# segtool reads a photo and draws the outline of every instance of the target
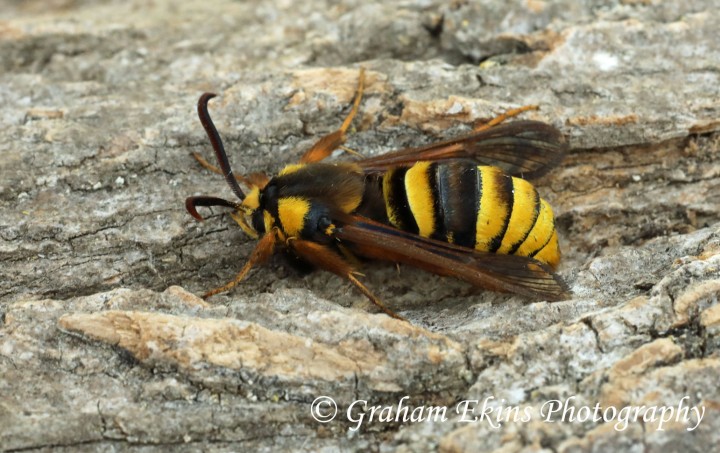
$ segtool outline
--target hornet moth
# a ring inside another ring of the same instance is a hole
[[[242,176],[234,176],[218,132],[208,114],[208,102],[216,94],[204,93],[198,101],[198,115],[213,147],[219,168],[212,165],[195,152],[194,156],[205,168],[222,175],[239,200],[235,201],[209,196],[193,196],[186,199],[186,209],[196,220],[203,220],[195,208],[217,206],[231,208],[230,215],[248,235],[259,240],[249,259],[234,280],[205,294],[204,298],[230,290],[244,279],[252,267],[266,261],[279,248],[302,262],[344,277],[387,315],[402,319],[382,303],[358,278],[357,257],[403,263],[440,275],[457,277],[483,289],[513,293],[537,300],[561,300],[567,296],[567,287],[554,270],[561,259],[552,208],[525,179],[541,176],[557,165],[566,152],[565,140],[556,128],[538,121],[521,120],[500,124],[507,118],[537,107],[531,106],[513,110],[475,128],[471,133],[450,139],[349,162],[327,163],[322,161],[345,143],[347,131],[357,112],[363,94],[365,74],[361,68],[356,93],[351,110],[339,129],[321,138],[301,158],[299,163],[288,165],[272,178],[258,173]],[[240,188],[239,181],[248,187],[247,193]]]

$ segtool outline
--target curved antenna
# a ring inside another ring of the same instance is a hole
[[[241,200],[245,198],[245,195],[239,186],[231,168],[219,134],[209,114],[207,106],[210,99],[217,95],[213,93],[204,93],[200,98],[198,102],[197,109],[199,118],[203,126],[214,149],[218,163],[227,183],[233,191]]]
[[[191,196],[186,199],[185,204],[186,209],[192,217],[202,222],[204,219],[196,210],[196,206],[203,206],[207,207],[214,206],[222,206],[237,209],[241,206],[237,203],[225,200],[220,198],[208,196]]]

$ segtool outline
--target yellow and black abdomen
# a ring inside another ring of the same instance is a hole
[[[388,220],[397,228],[423,236],[489,252],[532,257],[553,267],[558,265],[560,254],[552,210],[546,201],[540,198],[532,184],[520,178],[509,176],[496,167],[480,166],[469,159],[445,162],[419,162],[408,168],[399,168],[386,172],[382,179],[382,189]]]

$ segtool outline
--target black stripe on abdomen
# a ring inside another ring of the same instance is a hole
[[[453,161],[441,164],[435,164],[434,172],[438,196],[438,204],[442,210],[438,215],[442,214],[443,237],[439,239],[463,246],[474,248],[476,240],[476,226],[481,187],[478,180],[477,164],[470,161]]]
[[[417,223],[410,209],[405,188],[405,175],[408,169],[406,168],[398,168],[387,172],[383,179],[383,193],[385,200],[388,218],[393,225],[397,228],[412,233],[417,234],[419,231]]]
[[[490,239],[489,252],[495,253],[501,246],[509,225],[514,202],[513,193],[513,181],[511,177],[500,172],[498,172],[493,175],[496,178],[495,183],[495,191],[494,195],[501,205],[507,206],[507,212],[502,214],[504,224],[499,233]],[[495,210],[495,207],[489,206],[481,206],[481,209]]]

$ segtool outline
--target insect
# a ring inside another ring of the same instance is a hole
[[[536,299],[560,300],[567,296],[567,288],[554,269],[561,258],[552,210],[530,183],[517,176],[538,177],[553,168],[564,156],[566,149],[561,133],[547,123],[524,120],[501,124],[505,119],[529,108],[517,109],[476,128],[469,134],[419,147],[405,149],[352,162],[326,163],[322,161],[345,143],[347,130],[358,110],[364,87],[364,72],[362,68],[352,108],[339,129],[323,137],[302,156],[299,163],[288,165],[272,178],[256,173],[246,177],[234,175],[219,135],[208,113],[208,102],[216,94],[204,93],[198,101],[198,115],[213,147],[220,168],[214,167],[196,153],[195,158],[206,168],[223,175],[239,202],[210,196],[193,196],[186,199],[186,209],[196,220],[203,220],[196,208],[215,206],[232,208],[231,216],[248,235],[259,240],[249,259],[234,280],[205,294],[204,298],[229,290],[245,279],[252,267],[266,261],[279,248],[303,262],[345,278],[388,315],[402,319],[383,304],[358,278],[356,257],[404,263],[444,276],[453,276],[485,289],[514,293]],[[241,190],[238,180],[249,187],[248,193]]]

